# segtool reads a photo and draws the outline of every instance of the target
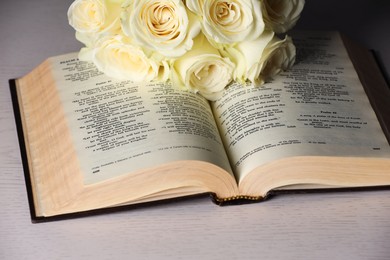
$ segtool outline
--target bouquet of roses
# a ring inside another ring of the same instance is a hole
[[[68,11],[69,24],[76,30],[76,38],[86,46],[80,50],[79,59],[93,62],[99,70],[112,77],[136,82],[159,81],[171,81],[173,86],[183,89],[197,92],[211,100],[217,99],[225,88],[233,81],[244,83],[248,81],[257,86],[271,79],[280,72],[291,67],[295,60],[295,48],[290,37],[285,35],[296,23],[305,4],[305,0],[74,0]]]

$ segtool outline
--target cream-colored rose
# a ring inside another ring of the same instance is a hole
[[[265,26],[262,15],[261,5],[261,1],[257,0],[206,0],[195,0],[191,1],[185,1],[189,9],[201,18],[202,28],[203,32],[212,44],[231,44],[248,40],[252,40],[258,38],[263,31]]]
[[[262,66],[261,62],[262,56],[267,45],[270,43],[274,36],[274,32],[269,30],[263,32],[258,38],[252,41],[244,41],[237,44],[233,46],[225,47],[222,51],[223,56],[229,57],[235,64],[236,68],[235,69],[234,79],[237,81],[242,83],[248,80],[252,82],[257,83],[260,72]]]
[[[200,31],[200,25],[195,16],[189,12],[181,0],[129,0],[123,5],[124,9],[122,13],[122,27],[125,34],[134,40],[136,44],[150,50],[156,51],[167,57],[178,57],[190,50],[193,44],[193,39]]]
[[[206,39],[202,33],[195,38],[193,49],[174,61],[171,71],[171,78],[174,86],[183,89],[198,92],[203,96],[210,100],[215,100],[219,98],[225,88],[232,80],[234,68],[234,64],[227,58],[223,58],[219,53]]]
[[[269,43],[264,51],[261,61],[262,65],[259,78],[264,82],[268,81],[272,79],[281,72],[290,69],[294,65],[296,57],[296,49],[291,37],[287,36],[282,40],[275,36],[270,43]]]
[[[248,80],[257,86],[263,85],[265,81],[271,79],[282,71],[289,68],[294,64],[295,58],[295,47],[292,42],[290,37],[286,37],[284,40],[280,40],[274,33],[273,31],[267,30],[259,37],[252,41],[244,41],[232,47],[227,48],[223,51],[223,55],[228,57],[236,64],[235,76],[235,80],[242,83]]]
[[[167,63],[156,61],[148,58],[144,53],[141,48],[132,45],[127,38],[121,35],[117,35],[115,36],[105,37],[99,40],[96,45],[95,48],[89,51],[80,51],[80,59],[87,60],[92,60],[98,69],[107,75],[114,78],[124,80],[129,80],[135,82],[146,82],[154,80],[166,80],[168,74],[165,70],[169,69]]]
[[[91,34],[102,33],[111,30],[117,30],[120,26],[120,21],[121,3],[116,0],[75,0],[71,5],[68,10],[67,14],[69,23],[77,32],[82,33]]]
[[[305,0],[263,0],[263,16],[266,23],[269,26],[277,33],[284,33],[291,29],[295,25],[299,19],[305,4]]]

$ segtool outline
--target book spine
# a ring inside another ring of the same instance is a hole
[[[220,198],[215,194],[210,194],[211,198],[214,203],[220,206],[237,205],[253,203],[260,202],[265,200],[265,197],[261,196],[252,196],[242,195],[225,198]]]

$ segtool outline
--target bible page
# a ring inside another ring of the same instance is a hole
[[[240,180],[253,169],[268,162],[290,156],[341,156],[382,157],[390,155],[388,143],[382,131],[377,119],[340,38],[339,33],[329,34],[320,32],[306,35],[296,34],[293,38],[297,47],[297,59],[296,64],[290,71],[284,72],[272,81],[261,87],[244,86],[237,84],[230,86],[222,98],[212,104],[214,112],[236,178]]]
[[[189,92],[175,90],[166,83],[142,83],[138,84],[127,81],[115,80],[104,75],[91,63],[77,60],[77,53],[56,57],[52,60],[54,75],[74,142],[84,177],[85,184],[91,184],[141,169],[178,160],[199,160],[213,163],[230,172],[232,172],[208,102],[199,95]]]

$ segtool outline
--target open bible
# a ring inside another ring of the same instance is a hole
[[[208,193],[220,204],[242,201],[262,201],[272,192],[308,189],[370,187],[390,186],[390,124],[389,89],[370,51],[356,45],[336,32],[295,32],[293,38],[297,47],[297,61],[294,67],[261,87],[232,83],[218,101],[210,102],[195,93],[177,90],[168,83],[152,83],[138,84],[109,78],[98,71],[91,63],[79,61],[76,53],[49,58],[26,76],[10,81],[31,208],[32,218],[37,220],[123,206]]]

